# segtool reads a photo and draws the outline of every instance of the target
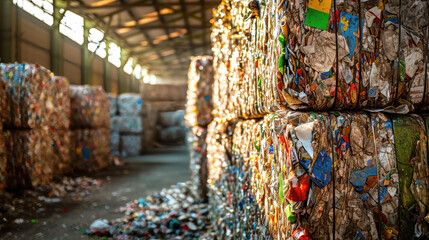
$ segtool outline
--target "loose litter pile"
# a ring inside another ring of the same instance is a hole
[[[209,239],[213,239],[208,216],[209,209],[207,205],[196,200],[195,193],[190,182],[182,182],[171,186],[170,188],[166,188],[145,198],[140,198],[130,202],[125,206],[118,209],[119,212],[124,213],[124,217],[110,221],[103,219],[99,219],[93,222],[86,234],[93,236],[113,237],[115,239]]]

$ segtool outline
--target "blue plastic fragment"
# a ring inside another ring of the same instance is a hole
[[[380,192],[380,202],[383,201],[384,198],[388,192],[388,191],[387,187],[383,187],[381,191]]]
[[[392,129],[392,124],[389,120],[388,122],[384,122],[386,123],[384,124],[386,129]]]
[[[269,147],[269,154],[273,154],[274,153],[274,149],[273,145],[270,144]]]
[[[89,159],[90,157],[90,152],[88,148],[84,147],[82,147],[82,154],[85,159]]]
[[[307,172],[311,163],[309,160],[303,160],[299,161],[299,163]]]
[[[362,170],[358,170],[351,173],[350,180],[353,186],[358,187],[362,187],[365,183],[368,176],[373,176],[377,175],[377,169],[375,166],[373,167]]]
[[[323,147],[322,149],[319,153],[315,163],[312,171],[311,178],[314,182],[317,185],[322,188],[327,184],[329,183],[331,175],[332,165],[332,160],[325,151]],[[314,179],[316,180],[318,181],[314,181]]]

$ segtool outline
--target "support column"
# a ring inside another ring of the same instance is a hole
[[[82,44],[81,53],[81,84],[85,84],[92,85],[94,84],[93,80],[92,69],[93,64],[94,56],[88,49],[89,39],[89,29],[91,28],[87,20],[84,20],[84,43]]]
[[[60,2],[57,0],[53,0],[53,18],[54,22],[51,31],[50,55],[50,60],[51,64],[50,68],[53,73],[57,75],[64,75],[64,74],[63,44],[62,37],[59,31],[59,28],[61,20],[63,15],[59,12],[60,8],[59,6]]]
[[[109,53],[109,47],[110,41],[106,41],[106,56],[104,59],[104,65],[103,84],[103,88],[104,88],[106,92],[112,92],[112,79],[111,72],[112,64],[108,61]]]
[[[16,8],[11,0],[4,0],[0,2],[0,58],[1,62],[13,62],[18,60],[16,56],[16,51],[13,50],[17,47],[16,33],[17,13]]]

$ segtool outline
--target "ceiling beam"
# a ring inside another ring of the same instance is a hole
[[[133,51],[134,54],[139,54],[137,55],[143,54],[147,52],[153,52],[153,50],[158,49],[162,50],[167,48],[171,48],[171,42],[164,42],[164,43],[156,45],[153,47],[149,49],[138,52]],[[185,35],[184,37],[180,38],[175,38],[172,40],[174,40],[176,45],[186,42],[190,37],[197,38],[204,36],[204,32],[199,32],[201,33],[196,33],[192,35]],[[135,47],[134,48],[142,46],[139,44],[135,44],[137,45],[130,45],[131,48]]]
[[[187,32],[191,37],[189,39],[189,45],[193,54],[195,55],[194,52],[194,44],[192,35],[192,31],[190,27],[189,20],[189,19],[186,15],[187,10],[186,7],[185,0],[180,0],[180,3],[182,14],[184,18],[185,25]]]
[[[183,19],[183,16],[181,16],[179,17],[174,19],[168,20],[166,21],[167,27],[169,23],[171,23],[179,21]],[[125,38],[133,37],[139,34],[137,33],[133,33],[126,35],[120,37]],[[193,11],[186,14],[186,16],[188,16],[195,15],[195,14],[200,12],[200,10],[195,10],[197,11]],[[143,26],[145,25],[141,25],[139,26]]]
[[[131,3],[117,4],[111,4],[102,6],[98,6],[92,7],[88,5],[72,6],[70,6],[70,9],[77,10],[75,9],[88,11],[97,10],[114,9],[124,11],[130,8],[139,7],[153,7],[152,3],[149,3],[148,0],[142,0],[135,2]],[[167,7],[172,6],[179,6],[182,4],[179,2],[174,2],[170,3],[159,3],[159,6]],[[221,1],[205,1],[206,5],[209,5],[214,6],[219,5]],[[198,1],[187,1],[186,4],[189,5],[198,5],[201,3]]]
[[[164,31],[168,38],[168,41],[172,42],[173,44],[172,46],[178,59],[180,59],[180,56],[175,44],[174,43],[174,42],[170,36],[170,32],[168,28],[165,26],[167,25],[166,23],[163,15],[161,15],[161,10],[157,0],[152,0],[152,2],[156,12],[158,12],[158,19],[160,20],[161,24],[163,27]],[[153,46],[153,43],[152,44]]]
[[[205,0],[200,0],[201,12],[202,21],[201,22],[201,26],[202,26],[204,30],[203,29],[204,34],[203,39],[203,43],[207,49],[209,47],[206,39],[208,38],[205,35],[206,31],[205,27],[206,23],[207,19],[206,21],[205,7],[207,3]],[[209,3],[208,5],[210,5]]]
[[[147,26],[143,25],[130,26],[128,27],[116,25],[110,27],[113,28],[119,29],[122,28],[128,28],[132,29],[136,28],[140,29],[141,28],[150,30],[153,29],[161,29],[165,27],[171,29],[176,29],[180,28],[183,29],[187,29],[189,33],[190,28],[191,29],[206,29],[211,27],[211,25],[207,25],[203,26],[199,25],[176,25],[170,25],[166,24],[168,25],[151,25]],[[123,37],[128,37],[128,35],[127,35]],[[189,27],[189,31],[188,29]]]
[[[148,42],[151,47],[154,47],[154,45],[151,39],[150,38],[149,34],[145,31],[143,30],[145,29],[141,29],[141,33],[143,34],[145,38]],[[134,14],[129,8],[127,11],[131,18],[136,21],[138,20]],[[165,64],[164,60],[164,57],[161,55],[159,51],[157,52],[156,52],[160,60],[161,59]],[[119,0],[123,3],[125,3],[124,0]]]

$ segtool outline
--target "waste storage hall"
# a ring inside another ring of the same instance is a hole
[[[243,239],[308,240],[312,239],[391,240],[429,240],[429,0],[1,0],[0,5],[0,239]]]

